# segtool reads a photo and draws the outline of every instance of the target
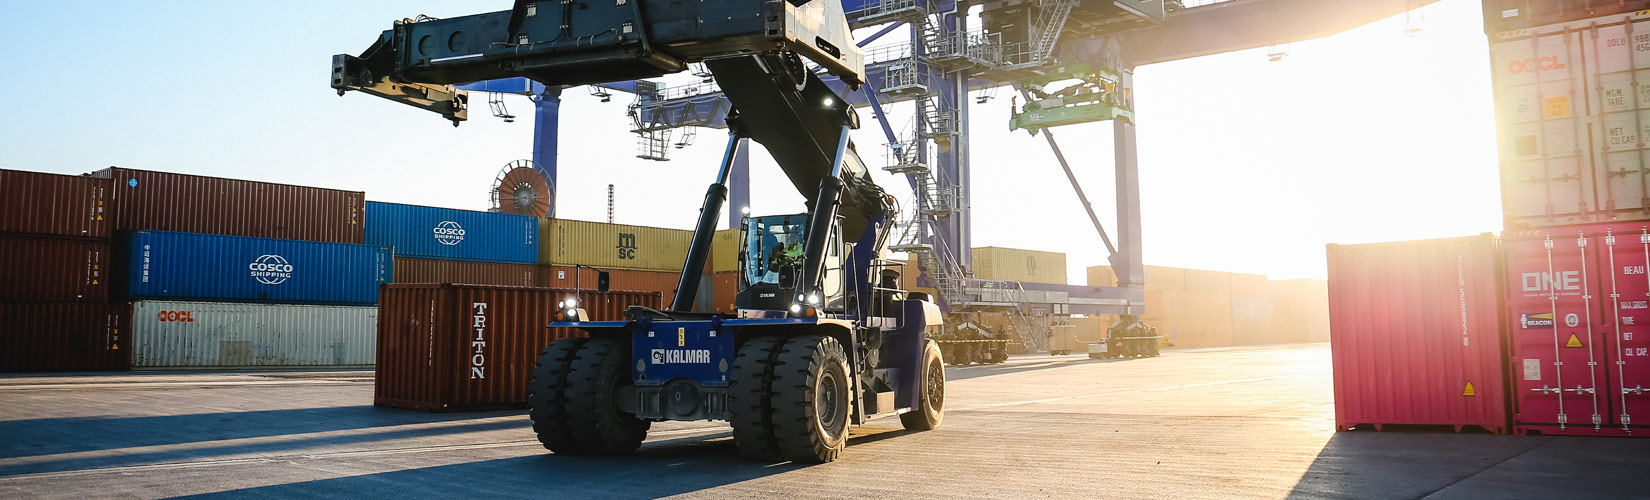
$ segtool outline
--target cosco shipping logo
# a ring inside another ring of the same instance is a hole
[[[439,243],[450,246],[459,244],[464,239],[465,231],[458,223],[451,221],[441,221],[433,230],[434,237]]]
[[[259,257],[248,266],[251,276],[261,283],[267,285],[280,285],[292,276],[294,268],[283,256],[267,254]]]

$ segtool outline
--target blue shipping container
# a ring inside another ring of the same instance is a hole
[[[438,259],[506,263],[535,264],[538,257],[538,223],[533,216],[440,208],[368,201],[366,205],[365,240],[367,245],[393,247],[398,256]]]
[[[377,302],[379,284],[391,282],[393,255],[392,249],[362,245],[157,231],[120,233],[117,245],[117,262],[125,265],[116,272],[118,292],[131,299],[178,299],[216,301],[353,305],[371,305]]]

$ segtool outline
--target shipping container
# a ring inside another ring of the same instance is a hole
[[[1026,283],[1067,284],[1066,255],[1062,253],[997,247],[981,247],[972,249],[972,271],[976,278],[991,280],[1016,281]]]
[[[117,260],[124,268],[115,274],[116,294],[121,297],[135,299],[230,301],[351,305],[370,305],[377,302],[378,284],[389,282],[393,274],[392,250],[362,245],[157,231],[120,233],[116,246]]]
[[[1483,0],[1485,32],[1494,39],[1507,33],[1562,22],[1615,14],[1625,14],[1650,9],[1650,1],[1644,0]]]
[[[1488,234],[1474,237],[1356,245],[1328,245],[1333,371],[1337,430],[1367,425],[1376,429],[1395,424],[1465,426],[1477,426],[1496,434],[1508,431],[1507,390],[1505,378],[1505,348],[1501,310],[1502,275],[1496,237]]]
[[[1650,128],[1650,91],[1650,81],[1639,82],[1638,78],[1650,78],[1650,20],[1640,12],[1581,19],[1491,35],[1492,68],[1499,126],[1503,210],[1507,229],[1562,226],[1571,224],[1650,219],[1650,167],[1647,163],[1645,133]]]
[[[712,312],[717,312],[733,314],[737,311],[738,276],[738,272],[719,272],[714,274],[713,283],[713,295]]]
[[[404,257],[397,252],[394,259],[394,283],[456,283],[510,286],[536,286],[538,266],[527,264],[516,264],[434,259],[412,258]]]
[[[110,238],[114,224],[110,203],[112,181],[108,179],[0,169],[0,233],[18,233],[104,239]]]
[[[529,391],[528,385],[540,351],[553,340],[583,334],[572,330],[546,328],[554,319],[557,302],[573,296],[576,291],[561,289],[438,284],[394,284],[385,286],[379,310],[375,405],[434,411],[474,410],[524,407]],[[589,289],[577,295],[592,320],[623,320],[623,311],[631,305],[663,308],[657,292],[613,292],[601,295]]]
[[[132,303],[132,326],[130,336],[132,366],[148,368],[175,367],[277,367],[370,365],[374,363],[377,316],[377,307],[170,301],[137,301]]]
[[[1298,279],[1294,280],[1273,280],[1268,283],[1269,292],[1268,298],[1272,305],[1273,315],[1272,319],[1273,329],[1287,342],[1293,343],[1308,342],[1329,342],[1330,329],[1327,281],[1321,280]]]
[[[680,276],[679,272],[623,270],[610,270],[609,275],[609,289],[616,291],[660,292],[662,296],[663,304],[669,305],[673,299]],[[597,287],[598,271],[590,268],[579,269],[561,266],[540,266],[536,286],[546,288],[595,290]],[[695,296],[704,300],[707,306],[714,301],[711,294],[701,293]],[[706,275],[706,282],[714,278],[710,275]]]
[[[739,267],[739,253],[742,246],[740,238],[743,233],[739,228],[718,231],[714,234],[713,243],[712,270],[717,273],[738,271]]]
[[[109,289],[110,245],[103,241],[72,239],[7,236],[0,236],[0,284],[0,300],[13,301],[89,302],[94,303],[107,302]]]
[[[1179,268],[1152,266],[1144,266],[1146,286],[1149,289],[1182,291],[1186,289],[1186,270]]]
[[[538,219],[528,216],[377,202],[366,202],[366,245],[394,248],[398,256],[438,259],[506,263],[535,264],[538,258]]]
[[[1512,350],[1509,368],[1514,381],[1515,431],[1521,434],[1646,435],[1644,427],[1650,427],[1650,396],[1640,389],[1650,384],[1650,340],[1637,330],[1637,325],[1650,324],[1650,280],[1646,257],[1650,249],[1650,233],[1642,223],[1620,223],[1509,232],[1503,234],[1506,258],[1507,310]]]
[[[540,247],[539,263],[561,266],[585,265],[605,269],[618,269],[664,271],[680,271],[691,243],[692,231],[561,219],[540,219],[540,233],[545,242]]]
[[[1265,295],[1259,296],[1231,296],[1233,345],[1258,345],[1281,344],[1293,342],[1284,333],[1273,329],[1273,306],[1269,297]]]
[[[363,242],[363,193],[359,192],[112,167],[90,174],[95,177],[112,179],[116,230],[125,231],[151,230],[359,244]]]
[[[1112,271],[1110,266],[1091,266],[1086,269],[1086,282],[1087,286],[1109,287],[1116,286],[1116,276]]]
[[[121,371],[129,369],[129,306],[120,304],[15,302],[0,304],[0,372]]]
[[[1230,273],[1230,293],[1235,297],[1241,296],[1246,297],[1264,297],[1269,294],[1268,277],[1263,275],[1236,273]]]

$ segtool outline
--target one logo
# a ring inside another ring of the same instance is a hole
[[[637,239],[635,233],[618,233],[618,243],[616,246],[618,258],[622,260],[635,260],[638,248]]]
[[[650,355],[652,364],[707,364],[711,363],[709,350],[660,349],[652,349]]]
[[[1581,290],[1579,271],[1558,271],[1552,273],[1538,272],[1521,274],[1522,289],[1527,292],[1566,291],[1577,291]]]
[[[1526,329],[1541,328],[1549,328],[1554,326],[1553,313],[1541,313],[1539,314],[1521,314],[1520,321],[1521,327]]]
[[[457,245],[464,240],[465,230],[458,223],[451,221],[443,221],[433,228],[433,234],[435,238],[439,243],[450,246]]]
[[[248,266],[251,276],[261,283],[267,285],[280,285],[292,276],[294,266],[283,257],[278,255],[268,254],[259,257]]]

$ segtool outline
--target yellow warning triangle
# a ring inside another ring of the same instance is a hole
[[[112,348],[113,350],[117,350],[119,349],[118,344],[114,344]],[[1469,386],[1470,388],[1470,385]]]
[[[99,284],[98,280],[94,279],[92,284],[94,285],[98,285]]]
[[[1566,348],[1580,348],[1585,347],[1576,335],[1573,333],[1566,344]]]
[[[1465,387],[1462,396],[1477,396],[1474,387],[1469,380],[1465,385]]]

